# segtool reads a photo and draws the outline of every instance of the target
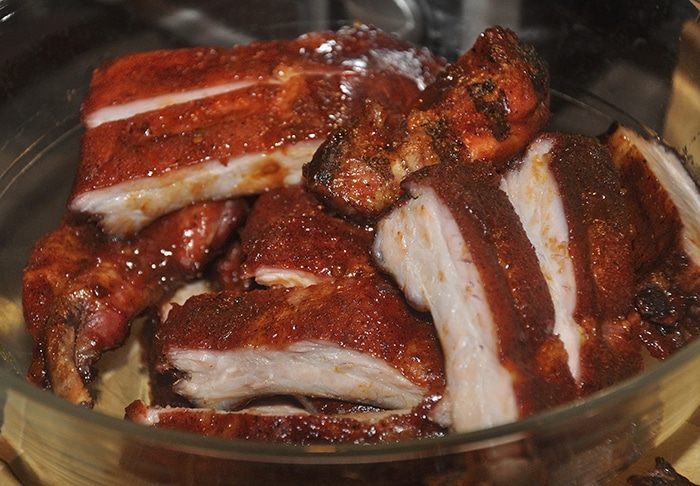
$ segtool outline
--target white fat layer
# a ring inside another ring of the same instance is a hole
[[[268,404],[247,407],[241,410],[229,412],[215,411],[218,413],[228,413],[236,415],[247,414],[261,416],[270,416],[279,417],[297,415],[301,415],[308,416],[309,412],[297,406],[286,404]],[[203,409],[171,407],[148,407],[144,413],[132,418],[139,424],[153,426],[159,423],[161,414],[169,415],[174,412],[186,414],[190,413],[194,415],[201,412]]]
[[[254,277],[257,283],[263,286],[272,287],[283,287],[287,288],[298,287],[307,287],[318,284],[324,281],[329,280],[320,277],[310,272],[293,269],[287,269],[276,267],[261,267],[256,269]]]
[[[682,223],[682,234],[683,248],[695,264],[700,264],[700,217],[700,194],[695,183],[679,158],[672,150],[657,140],[648,140],[631,129],[622,127],[620,129],[624,135],[639,151],[645,159],[649,168],[654,174],[678,210]]]
[[[232,411],[213,410],[218,414],[227,415],[252,415],[268,417],[310,416],[310,413],[304,409],[293,405],[277,404],[270,405],[260,405],[250,406],[240,410]],[[412,413],[412,409],[399,409],[395,410],[386,410],[352,413],[334,414],[335,418],[355,420],[365,424],[372,424],[393,416],[408,416]],[[169,415],[174,412],[179,413],[196,415],[202,411],[202,409],[189,408],[153,407],[148,407],[146,411],[142,414],[131,418],[136,422],[143,425],[153,426],[159,423],[161,414]]]
[[[516,212],[535,251],[553,301],[555,312],[554,334],[559,336],[568,355],[568,365],[575,380],[580,380],[580,351],[583,341],[583,331],[574,318],[576,303],[576,284],[574,267],[569,250],[569,229],[558,184],[549,169],[550,152],[553,145],[551,140],[544,138],[532,142],[520,164],[513,170],[507,172],[501,182],[501,188],[507,195]]]
[[[446,409],[453,431],[462,432],[480,429],[514,421],[519,415],[511,376],[500,362],[495,323],[485,293],[481,277],[457,225],[449,211],[430,188],[411,189],[411,199],[387,215],[379,222],[373,250],[375,257],[382,267],[393,275],[411,303],[422,309],[428,309],[432,314],[445,356],[445,366],[447,386],[441,409]]]
[[[150,177],[146,176],[122,182],[106,187],[82,193],[71,202],[70,210],[96,215],[105,231],[112,235],[136,232],[160,216],[198,201],[243,196],[260,193],[267,189],[281,185],[293,185],[301,182],[301,167],[309,161],[320,144],[319,139],[280,147],[269,152],[248,154],[231,158],[225,161],[207,160],[181,168],[177,168],[161,175]]]
[[[88,129],[96,127],[104,123],[130,118],[139,114],[164,108],[173,105],[192,101],[247,88],[258,83],[258,80],[241,80],[235,82],[209,86],[201,88],[165,94],[148,98],[138,99],[120,104],[109,105],[98,109],[89,114],[85,118],[85,124]]]
[[[352,76],[363,73],[363,70],[341,68],[334,71],[316,69],[294,70],[296,69],[277,70],[273,76],[268,76],[263,82],[258,78],[241,79],[230,83],[224,83],[207,86],[201,88],[187,89],[177,92],[137,99],[119,104],[112,104],[99,108],[85,116],[84,123],[88,129],[96,127],[104,123],[131,118],[136,115],[165,108],[169,106],[207,98],[225,93],[244,90],[252,86],[263,85],[278,85],[300,76]],[[412,70],[406,69],[407,74],[413,74]],[[417,77],[416,82],[421,86],[419,82]]]
[[[176,391],[199,407],[226,409],[254,398],[275,395],[300,395],[330,398],[369,404],[389,409],[410,408],[419,404],[425,395],[425,390],[417,386],[384,361],[358,351],[340,347],[332,343],[320,341],[302,341],[293,343],[283,349],[255,348],[240,348],[228,351],[173,349],[168,354],[169,362],[179,370],[185,372],[186,376],[174,386]]]

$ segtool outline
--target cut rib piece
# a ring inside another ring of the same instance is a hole
[[[564,343],[569,357],[569,366],[583,393],[587,394],[622,380],[641,370],[641,353],[635,337],[632,301],[633,277],[629,213],[608,151],[596,139],[564,134],[544,134],[531,144],[522,160],[505,174],[501,185],[516,210],[535,249],[553,301],[556,313],[555,330]]]
[[[147,228],[135,238],[124,240],[109,240],[99,229],[74,215],[65,216],[58,229],[39,240],[33,249],[23,279],[23,306],[28,330],[36,342],[28,380],[53,390],[54,394],[76,403],[93,404],[86,386],[94,374],[93,366],[104,351],[121,345],[127,336],[132,320],[148,308],[159,303],[186,281],[198,277],[207,263],[223,250],[232,233],[241,223],[247,210],[246,202],[235,200],[195,204],[160,219]]]
[[[371,230],[330,215],[312,194],[299,185],[269,191],[259,197],[253,206],[247,223],[241,231],[241,239],[245,256],[241,270],[244,278],[254,278],[257,283],[264,286],[307,286],[334,279],[374,274],[376,270],[372,264],[369,250],[373,234]]]
[[[93,125],[85,132],[81,149],[81,163],[69,201],[70,211],[91,214],[110,234],[133,233],[159,216],[195,201],[224,198],[261,193],[264,189],[301,182],[301,166],[308,161],[332,128],[341,122],[358,116],[367,97],[388,106],[403,105],[413,99],[442,66],[440,60],[385,33],[366,27],[358,26],[337,32],[306,36],[295,40],[275,41],[269,46],[235,49],[222,60],[222,52],[172,51],[173,60],[167,60],[167,53],[140,55],[110,65],[96,73],[94,97],[88,96],[85,118]],[[144,102],[136,93],[138,83],[143,77],[147,80],[144,98],[155,96],[152,107],[142,112],[135,109],[114,120],[98,124],[91,116],[125,101],[131,106]],[[190,74],[197,81],[214,83],[216,88],[199,87],[190,93],[195,99],[183,98],[182,92],[198,85],[179,79]],[[209,59],[193,66],[181,65],[192,57]],[[128,67],[134,72],[123,78],[114,78]],[[161,99],[172,89],[175,101]],[[153,72],[154,66],[163,68],[162,78]],[[163,86],[154,86],[154,79],[160,79]],[[153,66],[148,63],[152,56],[157,62]]]
[[[279,394],[318,396],[376,405],[385,408],[410,408],[421,402],[426,395],[439,394],[444,386],[442,355],[431,323],[413,314],[396,288],[380,277],[344,278],[303,288],[254,290],[241,294],[225,292],[192,297],[181,307],[175,306],[166,321],[156,332],[156,352],[160,360],[156,367],[162,372],[173,368],[182,378],[175,386],[176,391],[197,406],[225,409],[238,406],[253,398]]]
[[[228,92],[245,89],[260,82],[280,84],[295,76],[316,75],[336,75],[342,72],[361,76],[371,72],[387,72],[414,79],[418,89],[422,89],[433,80],[436,72],[442,68],[444,62],[426,49],[417,49],[406,42],[381,30],[364,25],[356,24],[333,31],[308,33],[291,40],[260,41],[231,48],[211,47],[198,47],[173,50],[160,50],[126,55],[104,64],[95,70],[81,112],[83,123],[89,128],[108,122],[132,117],[137,114]]]
[[[342,443],[367,444],[393,442],[402,440],[442,436],[445,432],[439,425],[426,419],[421,409],[355,413],[351,414],[311,414],[300,409],[264,408],[255,408],[229,412],[206,409],[148,407],[143,401],[135,401],[126,408],[126,418],[143,425],[192,432],[202,435],[230,439],[238,439],[293,444]]]
[[[681,157],[658,139],[646,138],[626,127],[618,126],[612,128],[603,138],[612,153],[632,216],[636,291],[635,296],[636,308],[642,319],[642,339],[651,355],[661,359],[668,357],[700,334],[700,228],[697,217],[700,212],[700,194]]]
[[[463,432],[501,424],[569,400],[575,396],[574,382],[567,368],[565,351],[561,342],[553,333],[554,310],[533,249],[504,193],[498,189],[498,176],[489,170],[488,164],[443,164],[426,167],[410,176],[403,183],[407,196],[378,222],[374,250],[378,264],[393,275],[411,303],[431,312],[444,350],[447,383],[444,406],[453,430]]]
[[[495,27],[485,31],[477,40],[472,49],[442,71],[435,82],[427,86],[413,103],[393,106],[370,105],[359,120],[341,126],[329,136],[303,170],[307,186],[341,213],[355,217],[373,219],[400,196],[400,181],[416,169],[443,161],[456,160],[466,163],[484,159],[497,163],[499,169],[512,157],[519,154],[550,119],[549,100],[549,76],[546,64],[539,59],[531,46],[521,42],[512,31]]]

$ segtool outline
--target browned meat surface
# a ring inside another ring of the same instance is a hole
[[[569,366],[584,395],[608,386],[641,371],[641,350],[637,338],[639,330],[633,307],[633,263],[631,255],[632,239],[629,213],[609,152],[596,139],[567,134],[544,134],[531,144],[522,160],[504,175],[502,186],[516,209],[535,248],[555,305],[556,316],[555,331],[563,340],[569,357]]]
[[[498,188],[499,178],[488,164],[443,163],[418,170],[403,182],[407,196],[378,222],[374,251],[379,264],[393,275],[411,303],[431,312],[444,350],[447,385],[445,395],[446,421],[454,430],[462,432],[505,423],[570,400],[576,396],[576,387],[567,366],[565,350],[559,338],[553,333],[554,309],[533,248],[505,194]]]
[[[311,414],[302,410],[256,409],[237,412],[225,412],[209,409],[148,407],[144,402],[136,401],[126,408],[126,417],[134,422],[155,427],[185,431],[213,437],[305,445],[323,443],[343,443],[366,444],[393,442],[401,440],[441,436],[445,432],[441,427],[426,418],[420,408],[406,411],[389,411],[340,414]]]
[[[133,233],[157,217],[195,201],[256,194],[273,187],[297,183],[301,180],[301,168],[336,124],[358,117],[366,98],[374,99],[386,106],[403,105],[413,99],[443,65],[439,59],[390,35],[366,26],[354,26],[331,32],[312,34],[291,40],[259,43],[226,51],[197,49],[133,55],[117,60],[98,70],[82,116],[89,123],[82,142],[81,163],[69,201],[70,210],[91,215],[110,234]],[[95,122],[98,113],[127,109],[123,115],[109,117],[102,123]],[[143,109],[138,108],[146,102],[152,103]]]
[[[158,371],[175,370],[181,379],[174,385],[177,392],[198,407],[229,409],[261,396],[282,395],[317,396],[371,404],[384,408],[410,408],[420,403],[427,396],[441,393],[444,383],[442,354],[431,322],[412,313],[398,290],[389,282],[379,277],[344,278],[306,287],[253,290],[242,294],[225,292],[193,296],[182,306],[175,306],[156,332],[155,339]]]
[[[57,395],[77,403],[92,404],[92,399],[85,385],[93,378],[92,366],[104,351],[122,344],[128,333],[131,321],[148,307],[158,303],[185,281],[200,275],[204,265],[221,251],[234,229],[240,225],[246,210],[245,204],[238,200],[195,204],[158,220],[133,239],[110,240],[96,227],[71,215],[65,217],[58,229],[42,238],[35,246],[25,271],[23,283],[23,303],[27,328],[35,340],[34,358],[28,377],[30,381],[51,389]]]
[[[389,106],[381,103],[370,104],[356,123],[341,127],[331,134],[303,170],[307,185],[342,213],[365,218],[375,217],[396,199],[400,191],[399,183],[408,174],[422,167],[450,160],[469,162],[486,159],[496,163],[499,169],[512,157],[520,153],[550,119],[548,70],[532,47],[521,42],[513,32],[496,27],[486,30],[477,40],[473,48],[440,73],[437,80],[428,86],[412,104]]]
[[[254,278],[258,284],[266,286],[304,286],[344,277],[375,274],[376,270],[371,263],[369,249],[373,235],[371,231],[329,214],[315,197],[299,186],[294,186],[270,191],[260,196],[252,207],[250,218],[242,230],[241,235],[244,258],[241,270],[244,278]]]
[[[211,47],[198,47],[173,50],[158,50],[122,56],[106,63],[95,70],[81,112],[84,125],[90,127],[175,104],[242,89],[263,81],[269,83],[283,83],[288,77],[325,74],[332,76],[345,72],[359,75],[389,73],[404,75],[413,79],[420,90],[434,79],[435,73],[442,68],[444,62],[425,49],[416,49],[398,38],[378,29],[362,25],[342,27],[337,31],[311,32],[291,40],[282,39],[256,42],[231,48]]]
[[[618,127],[603,137],[613,154],[632,217],[635,276],[635,303],[642,320],[641,337],[650,353],[657,358],[666,358],[700,334],[700,226],[697,221],[700,210],[700,195],[697,187],[679,156],[660,141],[646,138],[624,127]]]

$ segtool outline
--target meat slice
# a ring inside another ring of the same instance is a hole
[[[109,234],[134,233],[157,217],[195,201],[256,194],[269,188],[301,182],[301,166],[308,161],[332,128],[341,122],[358,116],[367,97],[389,106],[410,102],[443,65],[439,59],[388,34],[362,25],[335,32],[304,36],[297,39],[232,49],[227,55],[218,50],[171,51],[171,60],[165,52],[133,56],[98,69],[83,115],[89,126],[82,139],[80,167],[69,200],[69,210],[92,215]],[[125,115],[105,116],[104,110],[115,111],[120,103]],[[153,106],[139,110],[134,107],[150,97]],[[141,80],[147,85],[143,97],[136,95]],[[193,57],[196,61],[190,71],[188,60]],[[107,119],[98,125],[96,114]],[[118,77],[127,68],[132,74]],[[197,82],[213,83],[213,89]],[[191,75],[191,82],[180,79]]]
[[[242,278],[254,278],[258,285],[291,287],[312,285],[340,278],[374,274],[376,270],[371,262],[369,249],[373,235],[371,229],[359,226],[330,214],[313,195],[299,185],[269,191],[259,197],[252,208],[250,217],[241,232],[242,248],[244,258],[241,268]]]
[[[385,72],[403,75],[414,80],[420,90],[434,79],[435,73],[443,67],[444,61],[430,53],[427,49],[418,49],[384,31],[366,25],[356,24],[333,31],[307,33],[297,38],[255,42],[230,48],[214,47],[197,47],[172,50],[159,50],[125,55],[103,64],[94,71],[88,92],[82,105],[81,115],[83,123],[89,128],[112,121],[129,118],[137,114],[157,110],[170,105],[187,102],[233,91],[242,90],[260,83],[281,84],[292,78],[311,74],[335,76],[340,72],[355,73],[361,76],[371,72]]]
[[[445,432],[439,425],[427,419],[419,407],[413,410],[385,411],[344,414],[312,414],[300,409],[273,407],[250,408],[240,411],[221,411],[210,409],[148,407],[143,401],[135,401],[126,408],[126,418],[140,424],[160,428],[172,429],[196,433],[202,435],[230,439],[238,439],[304,445],[324,443],[341,443],[368,444],[394,442],[402,440],[442,436]]]
[[[181,378],[174,386],[177,392],[198,407],[210,407],[224,410],[239,406],[254,398],[281,394],[325,397],[370,404],[385,408],[410,408],[417,405],[427,396],[441,393],[444,383],[442,355],[431,323],[410,311],[401,294],[391,283],[379,277],[341,279],[301,288],[252,290],[241,295],[224,292],[191,297],[183,306],[175,306],[155,335],[156,350],[159,360],[157,367],[160,371],[175,370]]]
[[[159,303],[185,281],[197,277],[202,271],[205,264],[223,250],[232,233],[242,222],[247,208],[244,202],[230,200],[195,204],[158,220],[133,239],[109,240],[98,228],[71,214],[65,216],[58,229],[39,240],[33,249],[23,277],[23,307],[28,330],[35,340],[34,358],[28,374],[29,381],[53,390],[54,394],[73,402],[91,405],[93,401],[86,387],[93,377],[93,366],[104,351],[121,345],[127,336],[131,321],[150,306]]]
[[[629,214],[609,152],[597,139],[568,134],[544,134],[532,143],[518,164],[505,173],[501,184],[519,216],[527,234],[535,249],[553,301],[556,314],[554,332],[561,337],[568,354],[568,364],[584,395],[627,378],[641,369],[641,351],[634,334],[637,330],[632,305],[633,273]]]
[[[503,424],[571,399],[576,395],[574,382],[566,363],[566,353],[560,339],[553,333],[554,309],[533,248],[505,194],[498,187],[499,177],[485,164],[444,163],[424,168],[409,176],[403,183],[407,195],[378,222],[374,247],[376,259],[382,267],[392,274],[412,304],[431,313],[444,351],[447,383],[444,404],[448,422],[453,430],[463,432]]]
[[[697,218],[700,213],[700,196],[697,185],[690,175],[682,158],[658,139],[647,138],[628,128],[616,125],[603,137],[613,156],[632,217],[635,273],[635,304],[642,320],[642,338],[650,354],[660,359],[666,358],[700,334],[700,225]]]
[[[485,31],[470,50],[442,71],[435,82],[427,86],[413,103],[394,106],[370,103],[358,121],[340,127],[329,136],[303,170],[307,186],[343,214],[372,219],[397,199],[400,193],[400,181],[410,173],[422,167],[450,160],[458,160],[467,163],[489,158],[499,169],[512,157],[519,154],[550,119],[549,100],[549,78],[547,66],[537,56],[532,46],[522,43],[512,31],[495,27]]]

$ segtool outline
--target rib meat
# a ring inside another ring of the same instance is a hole
[[[576,135],[544,134],[531,144],[524,156],[515,167],[505,173],[501,186],[508,196],[522,222],[528,237],[535,247],[541,269],[546,279],[556,312],[555,333],[560,336],[566,348],[569,366],[583,393],[587,394],[622,380],[641,370],[641,350],[635,335],[637,328],[632,305],[633,277],[630,224],[628,209],[608,150],[595,139]]]
[[[176,370],[181,378],[174,386],[177,392],[198,407],[229,409],[261,396],[282,395],[318,396],[371,404],[385,408],[412,408],[427,396],[441,393],[444,384],[442,355],[431,323],[411,312],[400,293],[391,283],[377,276],[360,278],[346,278],[305,287],[252,290],[241,295],[224,292],[191,297],[183,306],[175,306],[155,335],[158,371]]]
[[[447,384],[444,403],[446,418],[452,429],[461,432],[502,424],[572,399],[575,395],[575,385],[566,363],[566,354],[560,339],[553,333],[554,309],[534,251],[507,197],[498,187],[499,178],[488,164],[443,163],[424,168],[412,174],[402,183],[407,195],[378,222],[374,247],[375,256],[380,265],[393,275],[411,303],[431,312],[444,350]]]
[[[642,338],[651,355],[664,359],[700,334],[700,225],[697,218],[700,213],[700,193],[679,155],[657,139],[646,138],[628,128],[617,126],[603,137],[612,153],[632,217],[635,276],[635,303],[642,320]]]
[[[55,394],[73,402],[91,405],[92,399],[85,385],[93,378],[93,365],[104,351],[122,344],[128,333],[131,321],[148,307],[158,303],[185,281],[199,275],[204,265],[223,249],[233,231],[242,222],[246,209],[245,202],[230,200],[195,204],[156,221],[133,239],[109,240],[98,228],[71,214],[65,216],[58,229],[38,241],[33,250],[23,277],[23,306],[28,330],[35,340],[34,356],[28,378],[32,382],[51,389]]]
[[[195,201],[256,194],[268,188],[300,182],[302,164],[308,161],[331,129],[342,121],[357,117],[367,97],[389,106],[413,100],[444,64],[439,59],[388,34],[366,26],[352,26],[333,32],[309,34],[293,40],[257,43],[228,50],[202,48],[132,55],[113,62],[97,71],[82,113],[87,127],[82,143],[80,166],[69,201],[70,210],[91,215],[111,234],[134,232],[161,215]]]
[[[441,436],[445,432],[439,425],[427,419],[419,407],[413,410],[366,412],[350,414],[312,414],[299,409],[257,408],[231,412],[208,409],[148,407],[143,401],[136,401],[126,408],[126,417],[130,420],[148,426],[192,432],[202,435],[230,439],[238,439],[304,445],[323,443],[343,443],[366,444],[393,442],[401,440]]]
[[[380,103],[369,103],[359,121],[340,127],[329,136],[303,170],[307,186],[343,214],[364,218],[374,218],[400,196],[400,180],[421,167],[449,160],[468,162],[489,159],[500,169],[510,158],[520,153],[550,119],[548,70],[531,46],[523,43],[509,30],[495,27],[485,31],[477,40],[472,49],[442,71],[435,82],[427,86],[412,104],[390,106]]]
[[[257,283],[264,286],[306,286],[349,276],[368,275],[377,273],[371,262],[369,250],[373,233],[368,229],[331,215],[314,197],[299,185],[269,191],[259,197],[252,208],[250,217],[241,232],[242,248],[244,256],[241,271],[243,278],[254,278]]]

